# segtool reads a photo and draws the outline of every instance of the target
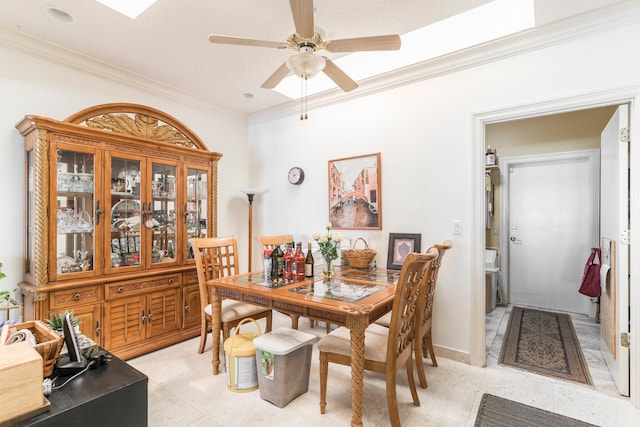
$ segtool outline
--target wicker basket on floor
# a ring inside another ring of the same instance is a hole
[[[343,250],[345,256],[350,267],[363,269],[364,268],[368,268],[370,263],[376,256],[376,251],[369,248],[367,243],[364,239],[360,237],[355,240],[352,245],[352,248]],[[365,248],[363,249],[356,249],[355,247],[358,241],[363,241]]]

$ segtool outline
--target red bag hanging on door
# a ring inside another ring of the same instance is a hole
[[[579,292],[590,297],[600,297],[601,293],[600,278],[600,248],[592,248],[591,253],[586,263]]]

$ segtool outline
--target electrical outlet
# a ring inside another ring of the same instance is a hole
[[[453,234],[458,234],[458,235],[462,233],[462,225],[461,220],[454,220],[453,223]]]

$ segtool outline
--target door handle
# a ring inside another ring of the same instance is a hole
[[[96,219],[96,225],[99,225],[100,221],[100,216],[104,213],[100,208],[100,203],[99,199],[96,203],[96,213],[95,211]]]
[[[517,239],[515,236],[511,236],[509,240],[515,244],[521,244],[521,240]]]

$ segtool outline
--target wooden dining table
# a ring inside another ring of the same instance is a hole
[[[362,426],[362,404],[364,369],[364,352],[365,330],[368,325],[391,310],[399,271],[379,269],[373,270],[344,269],[335,272],[330,280],[326,280],[320,271],[315,277],[296,282],[274,281],[265,278],[263,272],[253,272],[211,280],[207,283],[212,293],[212,329],[213,337],[219,337],[221,326],[221,303],[223,298],[228,298],[270,308],[285,313],[347,327],[350,331],[351,353],[352,426]],[[219,356],[220,340],[214,338],[212,363],[214,376],[218,374],[220,362]]]

